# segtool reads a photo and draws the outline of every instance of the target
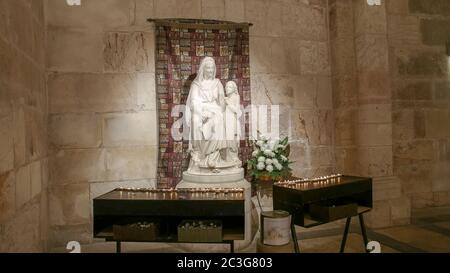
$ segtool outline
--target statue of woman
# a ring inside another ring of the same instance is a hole
[[[224,112],[225,108],[224,95],[224,89],[222,83],[216,77],[216,67],[214,59],[210,57],[205,57],[202,61],[196,78],[192,83],[186,105],[186,123],[189,128],[189,150],[191,155],[191,159],[188,172],[201,172],[201,169],[209,169],[216,173],[223,163],[222,154],[226,151],[227,145],[225,137]]]

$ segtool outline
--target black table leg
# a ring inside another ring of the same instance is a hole
[[[120,241],[116,241],[116,253],[121,253],[121,242]]]
[[[341,245],[340,253],[344,253],[345,249],[346,242],[349,230],[349,229],[351,222],[351,217],[348,217],[347,219],[345,228],[343,237]]]
[[[234,253],[234,241],[231,241],[230,244],[230,253]]]
[[[368,241],[365,225],[364,221],[363,214],[359,214],[359,220],[361,228],[362,236],[363,236],[364,246],[365,252],[369,252],[368,251],[367,247],[369,242]]]
[[[292,222],[291,224],[291,231],[294,247],[295,253],[300,253],[299,245],[296,232],[295,227],[295,226]]]

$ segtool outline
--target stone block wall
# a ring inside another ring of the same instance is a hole
[[[368,223],[372,228],[406,224],[410,222],[411,211],[410,199],[402,194],[403,188],[399,179],[393,173],[393,149],[392,98],[392,89],[388,41],[387,12],[386,1],[382,1],[380,6],[370,6],[364,1],[353,0],[356,63],[358,78],[358,115],[356,131],[358,146],[358,167],[360,175],[374,177],[374,209],[368,216]]]
[[[85,243],[92,242],[92,199],[117,187],[154,187],[156,178],[157,146],[157,123],[154,64],[154,35],[152,26],[146,23],[145,18],[153,16],[153,1],[103,0],[83,0],[81,6],[68,6],[65,1],[55,0],[47,0],[47,68],[49,103],[49,172],[50,176],[49,197],[49,234],[51,246],[65,245],[69,240],[75,240]]]
[[[393,140],[393,172],[401,181],[404,195],[410,197],[412,209],[450,205],[450,159],[449,155],[450,135],[450,57],[446,55],[446,42],[450,40],[450,2],[445,0],[389,0],[387,4],[387,18],[390,65],[392,76]]]
[[[366,2],[361,0],[338,1],[329,0],[331,46],[332,50],[333,101],[335,119],[336,166],[339,171],[374,177],[374,211],[370,214],[368,223],[373,227],[408,224],[413,210],[427,207],[449,205],[450,167],[448,156],[449,120],[449,90],[450,57],[446,55],[446,42],[450,39],[449,2],[445,0],[384,0],[381,6],[368,6]]]
[[[349,174],[372,177],[374,188],[374,208],[367,218],[368,225],[375,228],[410,223],[410,200],[407,196],[403,195],[401,182],[393,173],[392,97],[387,26],[386,2],[382,1],[382,6],[369,6],[366,1],[358,0],[336,0],[329,1],[331,54],[332,58],[333,92],[333,103],[335,114],[335,123],[336,167],[339,172]]]
[[[330,47],[329,49],[327,1],[274,1],[246,0],[245,6],[244,20],[254,24],[250,31],[250,53],[251,73],[252,103],[256,105],[280,105],[280,133],[284,135],[291,135],[291,160],[295,161],[293,167],[295,176],[308,177],[323,175],[334,171],[333,127],[334,119],[332,100]],[[258,119],[266,121],[270,116],[258,115]]]
[[[354,21],[352,0],[337,0],[333,1],[329,1],[329,22],[332,76],[332,92],[334,116],[334,133],[335,155],[336,169],[343,173],[350,174],[359,174],[358,158],[358,145],[356,132],[356,128],[358,120],[358,92],[356,59],[355,46]]]
[[[47,97],[45,75],[45,31],[44,6],[42,0],[0,0],[0,7],[0,182],[0,252],[39,252],[46,249],[47,241],[47,218],[48,214],[47,199],[48,172],[47,141]]]
[[[151,187],[155,185],[157,158],[157,117],[154,72],[154,28],[146,18],[201,18],[255,23],[250,32],[250,44],[252,81],[252,100],[257,104],[281,104],[287,106],[282,119],[284,128],[288,126],[287,118],[291,118],[294,130],[293,157],[296,162],[297,175],[316,175],[333,171],[333,143],[332,134],[333,120],[327,23],[326,1],[212,0],[83,0],[81,6],[69,7],[61,0],[47,0],[47,23],[48,35],[47,68],[49,100],[49,148],[51,156],[49,164],[50,176],[49,200],[50,210],[50,245],[64,245],[68,240],[92,241],[92,215],[90,201],[94,197],[120,186],[142,186]]]

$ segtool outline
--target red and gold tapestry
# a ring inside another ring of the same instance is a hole
[[[243,107],[247,107],[251,102],[250,81],[249,46],[249,32],[248,25],[214,21],[210,22],[200,21],[185,23],[170,21],[156,22],[156,86],[159,111],[159,149],[158,172],[158,188],[165,188],[175,187],[181,181],[183,172],[187,169],[189,161],[188,146],[188,140],[174,139],[171,133],[172,125],[178,120],[183,118],[181,114],[172,116],[174,107],[185,105],[192,81],[194,80],[202,59],[206,56],[212,57],[216,60],[217,76],[225,86],[226,82],[231,80],[235,81],[238,87]],[[244,164],[251,154],[251,148],[248,140],[241,141],[240,158]],[[249,133],[248,118],[245,118],[245,135],[247,140]]]

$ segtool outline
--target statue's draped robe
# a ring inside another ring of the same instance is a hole
[[[242,114],[240,107],[240,99],[239,95],[236,90],[236,93],[232,94],[228,97],[228,103],[226,107],[225,114],[225,132],[227,143],[228,150],[227,157],[230,160],[239,161],[238,153],[240,144],[241,134],[241,129],[240,118]]]
[[[221,150],[226,149],[227,145],[225,138],[224,111],[225,104],[224,101],[224,89],[222,83],[217,79],[212,80],[202,80],[204,81],[195,80],[191,86],[190,92],[186,106],[186,121],[190,131],[190,140],[191,160],[190,169],[195,169],[196,167],[209,168],[217,168],[221,163]]]

